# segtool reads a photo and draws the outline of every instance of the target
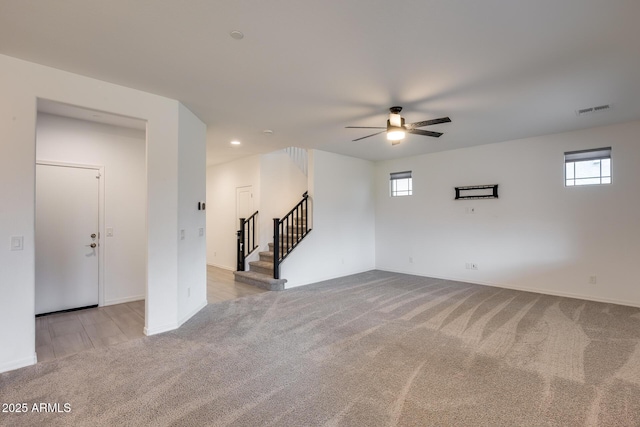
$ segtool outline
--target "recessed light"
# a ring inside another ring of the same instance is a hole
[[[244,38],[244,34],[241,31],[235,30],[229,33],[232,38],[236,40],[240,40]]]
[[[241,142],[237,140],[234,140],[229,143],[232,145],[237,146],[241,144]]]

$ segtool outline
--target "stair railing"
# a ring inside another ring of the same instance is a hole
[[[239,221],[240,228],[237,232],[237,271],[245,271],[245,258],[258,247],[256,240],[256,222],[258,211],[257,211],[248,218],[240,218]]]
[[[288,255],[310,231],[308,220],[308,198],[308,192],[305,192],[301,201],[281,219],[277,218],[273,218],[274,228],[273,244],[274,256],[274,271],[273,275],[274,279],[279,279],[280,271],[280,264]]]

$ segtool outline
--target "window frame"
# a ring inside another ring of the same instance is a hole
[[[390,193],[390,197],[404,197],[413,195],[412,180],[412,171],[404,171],[402,172],[394,172],[390,173],[390,184],[389,189]],[[400,181],[407,181],[407,190],[398,190],[397,186]]]
[[[564,152],[564,187],[580,187],[598,185],[608,185],[612,183],[612,174],[611,147],[603,147],[601,148]],[[584,162],[599,162],[599,175],[576,177],[576,164]],[[609,160],[608,175],[603,175],[603,160]],[[573,166],[573,172],[572,177],[568,177],[569,165]],[[597,180],[599,182],[585,182]]]

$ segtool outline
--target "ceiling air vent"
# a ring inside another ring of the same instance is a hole
[[[612,108],[612,104],[607,104],[603,105],[592,107],[576,110],[576,114],[577,116],[581,116],[608,110]]]

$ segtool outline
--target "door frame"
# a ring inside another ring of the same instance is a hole
[[[95,165],[43,160],[36,160],[36,165],[41,165],[87,169],[94,170],[98,172],[100,176],[99,182],[98,217],[99,248],[98,255],[98,292],[99,300],[98,304],[101,308],[104,304],[104,268],[105,246],[103,242],[106,241],[104,231],[104,213],[105,177],[104,166],[99,165]]]

